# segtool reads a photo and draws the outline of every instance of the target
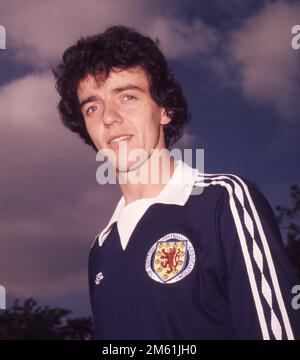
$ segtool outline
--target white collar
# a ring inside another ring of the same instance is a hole
[[[188,199],[191,193],[196,179],[198,174],[198,169],[190,167],[190,166],[178,159],[175,164],[175,169],[170,179],[166,185],[162,190],[156,197],[152,199],[152,204],[156,203],[173,204],[183,206]],[[126,203],[124,196],[122,196],[118,203],[112,216],[109,222],[102,232],[95,237],[96,242],[98,238],[99,246],[101,246],[108,235],[113,224],[118,221],[122,209]]]

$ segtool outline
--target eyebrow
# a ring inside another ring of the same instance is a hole
[[[115,88],[112,91],[113,94],[117,94],[123,91],[128,90],[135,90],[139,91],[143,93],[146,93],[146,90],[139,86],[131,84],[128,84],[123,86]],[[82,107],[88,103],[94,102],[95,101],[100,100],[100,97],[96,95],[93,95],[79,102],[80,109],[82,109]]]
[[[79,103],[80,110],[82,110],[83,106],[87,104],[88,103],[90,103],[96,101],[100,99],[98,96],[91,96],[83,100]]]
[[[139,86],[132,84],[128,84],[121,87],[115,88],[111,91],[115,94],[119,93],[126,90],[137,90],[141,92],[146,93],[146,90],[143,88]]]

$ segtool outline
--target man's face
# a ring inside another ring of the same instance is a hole
[[[85,122],[87,130],[96,147],[100,150],[108,149],[113,152],[116,158],[116,165],[117,170],[124,169],[124,153],[120,158],[119,153],[119,148],[127,147],[127,153],[134,149],[143,149],[149,159],[152,149],[161,149],[166,147],[163,132],[163,125],[168,123],[172,120],[165,113],[164,109],[158,106],[152,98],[149,91],[149,83],[145,71],[140,67],[135,67],[125,70],[119,71],[112,71],[109,76],[105,81],[98,85],[93,77],[89,75],[80,82],[77,91],[79,102],[82,106],[81,109]],[[128,164],[125,171],[129,169],[133,169],[138,162],[137,160],[128,161],[128,157],[126,153],[126,160]]]

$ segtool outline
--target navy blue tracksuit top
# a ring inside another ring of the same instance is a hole
[[[157,340],[206,339],[287,339],[300,338],[300,310],[292,309],[292,288],[299,282],[285,252],[275,217],[268,203],[258,189],[246,179],[231,175],[208,175],[199,173],[193,185],[194,190],[197,186],[204,186],[201,194],[188,197],[184,204],[154,203],[148,208],[135,227],[126,249],[122,249],[116,221],[112,225],[109,233],[101,247],[96,240],[89,255],[89,282],[91,303],[95,324],[95,338],[108,340],[115,339],[153,339]]]

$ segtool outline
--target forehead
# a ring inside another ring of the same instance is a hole
[[[143,87],[145,91],[149,91],[149,81],[146,72],[139,66],[131,68],[125,70],[115,69],[110,72],[108,77],[104,80],[97,80],[90,74],[89,74],[79,82],[77,89],[78,96],[91,92],[96,89],[111,90],[118,86],[131,84],[136,85]]]

